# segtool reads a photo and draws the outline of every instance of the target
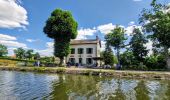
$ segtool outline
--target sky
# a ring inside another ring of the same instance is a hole
[[[51,12],[57,8],[62,8],[60,9],[71,11],[74,18],[78,23],[78,33],[77,40],[84,39],[95,39],[97,34],[102,42],[102,50],[104,50],[104,35],[105,35],[115,28],[116,25],[119,25],[125,28],[127,37],[130,36],[134,26],[141,28],[141,25],[138,24],[139,15],[143,8],[150,8],[150,4],[152,0],[0,0],[0,44],[6,45],[9,51],[9,55],[13,55],[13,50],[17,48],[21,47],[25,49],[32,49],[37,52],[44,56],[51,56],[53,53],[53,40],[47,37],[43,32],[43,28],[48,17],[50,16]],[[165,4],[170,2],[170,0],[157,0]],[[150,41],[146,46],[150,49],[152,44]]]

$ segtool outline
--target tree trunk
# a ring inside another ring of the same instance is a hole
[[[166,66],[168,70],[170,70],[170,66],[169,62],[170,64],[169,60],[168,47],[164,47],[165,56],[166,62]]]
[[[119,70],[120,68],[120,48],[118,46],[117,51],[117,55],[118,63],[117,66]]]
[[[60,59],[59,67],[62,67],[63,65],[64,57],[62,57],[58,58]]]

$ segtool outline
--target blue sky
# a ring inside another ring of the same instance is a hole
[[[27,49],[33,49],[38,52],[39,52],[43,55],[51,55],[53,50],[52,45],[53,40],[47,37],[43,32],[43,28],[47,19],[50,15],[51,12],[57,8],[61,8],[62,9],[71,11],[75,19],[79,23],[78,31],[79,35],[78,35],[77,39],[86,39],[95,38],[97,34],[104,42],[104,35],[108,33],[112,28],[113,30],[116,24],[120,25],[126,29],[128,35],[133,30],[133,26],[142,27],[138,23],[139,14],[143,8],[149,8],[149,5],[152,0],[0,0],[0,14],[0,43],[8,46],[10,54],[12,54],[13,49],[20,47]],[[170,0],[157,0],[161,2],[166,3],[170,2]]]

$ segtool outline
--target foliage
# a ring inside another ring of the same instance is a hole
[[[146,38],[145,37],[138,28],[136,28],[133,30],[133,34],[134,34],[130,42],[130,46],[131,50],[132,51],[134,56],[137,61],[142,62],[143,62],[144,59],[147,55],[148,51],[144,45],[145,44],[148,42]]]
[[[29,50],[27,50],[24,55],[25,57],[26,58],[30,60],[32,59],[34,55],[33,54],[34,51],[31,49]]]
[[[22,48],[18,48],[14,50],[14,52],[16,56],[16,58],[20,59],[24,59],[25,55],[25,50]]]
[[[141,24],[142,22],[144,29],[144,30],[146,33],[150,33],[150,38],[152,38],[152,40],[156,41],[161,45],[159,46],[163,46],[166,53],[165,56],[167,55],[168,51],[168,50],[170,47],[170,13],[168,9],[169,9],[169,6],[167,5],[158,4],[157,1],[158,0],[153,0],[151,4],[152,8],[150,9],[144,9],[142,12],[141,18],[139,20]]]
[[[37,52],[33,55],[35,61],[36,60],[41,58],[41,57],[39,53]]]
[[[135,59],[133,54],[134,53],[130,51],[126,51],[120,55],[120,63],[124,68],[125,66],[125,68],[130,66],[134,64],[135,63]]]
[[[43,62],[48,63],[54,63],[55,61],[55,57],[42,57],[39,59]]]
[[[126,39],[124,35],[125,32],[124,29],[118,26],[115,26],[117,27],[105,36],[105,39],[107,43],[107,45],[109,45],[113,47],[115,47],[113,48],[117,50],[117,52],[118,64],[120,62],[119,58],[120,50],[124,45],[124,42]]]
[[[51,14],[51,15],[46,22],[46,24],[43,31],[44,31],[45,34],[47,34],[47,36],[53,39],[54,39],[54,54],[55,56],[60,58],[60,66],[63,63],[64,57],[68,55],[70,51],[69,45],[70,47],[70,41],[71,39],[75,39],[77,35],[77,31],[78,25],[76,21],[74,19],[72,15],[69,11],[65,11],[60,9],[58,9],[54,10]]]
[[[162,70],[167,68],[165,67],[166,65],[166,61],[164,56],[162,55],[156,55],[158,56],[150,55],[152,56],[148,57],[145,59],[145,63],[148,68],[148,69],[152,70],[153,69],[159,69],[157,70],[162,69]]]
[[[7,47],[4,45],[0,44],[0,57],[6,56],[8,53]]]
[[[113,52],[109,51],[105,51],[101,52],[101,57],[102,57],[105,64],[105,65],[109,65],[114,66],[112,65],[117,63],[117,59],[116,58],[113,54]]]

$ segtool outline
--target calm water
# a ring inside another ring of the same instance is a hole
[[[146,80],[137,80],[119,79],[104,77],[91,76],[71,75],[67,75],[45,74],[41,74],[25,72],[0,71],[0,100],[33,100],[37,99],[38,100],[42,99],[63,100],[170,100],[170,81]]]

